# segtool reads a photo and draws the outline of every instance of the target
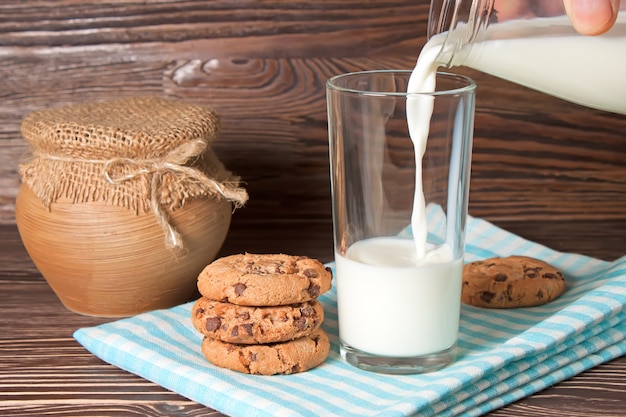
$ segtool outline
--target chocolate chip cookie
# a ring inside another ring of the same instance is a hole
[[[198,277],[198,290],[205,297],[212,300],[247,306],[267,306],[286,305],[305,302],[316,298],[328,290],[331,285],[332,275],[331,271],[318,261],[310,258],[279,254],[258,255],[246,253],[229,256],[216,260],[205,268]]]
[[[313,368],[324,362],[330,351],[330,343],[327,334],[320,328],[310,334],[290,341],[274,344],[252,345],[232,344],[208,337],[204,337],[201,348],[203,353],[210,362],[217,366],[248,374],[270,375],[281,374],[291,374],[308,370]]]
[[[309,334],[320,326],[324,317],[324,311],[322,306],[316,299],[302,303],[283,306],[265,307],[242,306],[210,300],[203,297],[196,301],[192,309],[192,321],[195,328],[205,336],[225,342],[243,344],[263,344],[287,341]]]
[[[565,280],[563,274],[557,269],[545,262],[533,258],[522,256],[511,256],[502,258],[497,257],[469,263],[464,266],[463,273],[462,302],[479,307],[502,308],[530,307],[544,304],[560,296],[565,291]]]

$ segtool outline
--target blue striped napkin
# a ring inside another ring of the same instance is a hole
[[[332,290],[320,297],[326,313],[324,326],[331,338],[332,351],[324,364],[308,372],[283,376],[252,376],[217,368],[206,361],[200,351],[201,335],[190,325],[191,303],[164,310],[154,311],[95,327],[79,329],[73,334],[80,344],[105,361],[150,380],[182,395],[231,416],[402,416],[418,414],[422,416],[479,416],[626,353],[626,256],[611,263],[576,254],[560,253],[521,238],[480,219],[470,217],[467,224],[466,261],[516,254],[530,256],[545,260],[564,271],[569,288],[560,298],[542,307],[493,311],[463,305],[459,339],[459,356],[455,363],[439,371],[428,374],[404,376],[382,375],[359,370],[343,362],[338,353],[336,293]]]

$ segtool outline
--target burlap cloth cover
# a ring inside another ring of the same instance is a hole
[[[208,108],[176,101],[150,97],[124,99],[35,111],[24,118],[21,127],[23,136],[30,145],[30,153],[19,166],[22,179],[48,209],[60,198],[66,198],[74,203],[101,202],[126,208],[138,214],[152,211],[165,234],[166,245],[171,249],[185,247],[182,238],[170,224],[166,210],[182,209],[186,200],[197,198],[228,199],[238,208],[247,201],[248,195],[240,185],[240,178],[228,171],[208,146],[219,133],[219,120],[216,114]]]

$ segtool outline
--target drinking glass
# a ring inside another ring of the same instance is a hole
[[[441,72],[436,74],[436,88],[434,92],[407,94],[410,71],[368,71],[335,76],[327,82],[327,92],[334,240],[340,345],[340,353],[347,362],[362,369],[395,374],[421,373],[441,368],[455,360],[459,322],[465,227],[467,213],[474,114],[475,83],[467,77]],[[419,139],[420,135],[427,139],[423,144]]]

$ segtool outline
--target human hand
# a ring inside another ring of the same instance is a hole
[[[498,22],[516,18],[546,17],[562,15],[567,13],[574,29],[584,35],[599,35],[609,30],[615,22],[620,8],[620,0],[564,0],[560,2],[552,0],[525,0],[521,1],[501,0],[494,0],[494,7],[497,12]]]
[[[584,35],[598,35],[607,31],[612,27],[616,20],[620,6],[620,0],[564,0],[565,9],[570,19],[575,30]]]

